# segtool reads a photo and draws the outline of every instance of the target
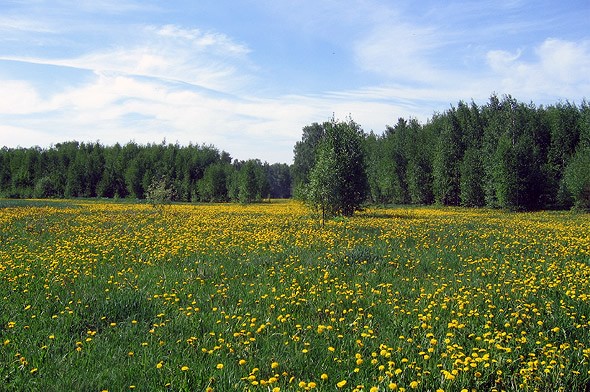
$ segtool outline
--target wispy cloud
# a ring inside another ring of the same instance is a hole
[[[487,57],[488,64],[501,85],[507,91],[514,91],[533,96],[542,96],[583,97],[590,89],[590,45],[590,41],[573,42],[551,38],[548,38],[534,49],[534,57],[529,60],[522,59],[520,50],[513,53],[502,50],[496,50],[488,52]]]
[[[226,91],[243,85],[247,79],[242,71],[249,66],[246,56],[250,51],[246,46],[235,42],[224,34],[183,29],[173,25],[158,26],[146,26],[136,42],[109,48],[100,48],[76,57],[62,58],[12,56],[0,56],[0,60],[20,61],[26,63],[41,64],[84,69],[100,74],[113,72],[125,75],[143,76],[180,81],[212,89]]]
[[[428,82],[440,78],[440,72],[430,58],[431,52],[441,46],[440,38],[435,28],[431,27],[420,27],[405,23],[394,22],[390,24],[377,26],[366,36],[357,41],[354,46],[357,62],[362,69],[380,74],[390,80],[398,80]]]
[[[0,16],[0,31],[9,32],[13,33],[18,32],[51,33],[57,32],[56,26],[45,21],[41,21],[28,17],[12,15]]]

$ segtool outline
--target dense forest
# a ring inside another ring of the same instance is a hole
[[[229,201],[252,202],[268,197],[287,198],[291,196],[290,167],[286,164],[267,164],[254,159],[246,161],[233,160],[229,154],[212,146],[202,145],[155,144],[141,145],[131,142],[124,145],[104,146],[99,143],[66,142],[57,144],[47,149],[33,148],[1,149],[0,154],[0,196],[14,198],[67,198],[76,197],[131,198],[144,199],[148,190],[153,184],[163,182],[167,189],[171,190],[172,199],[178,201],[224,202]]]
[[[434,114],[424,125],[412,118],[399,120],[380,134],[362,132],[362,158],[356,161],[367,180],[359,194],[366,195],[366,201],[387,204],[434,204],[476,207],[487,206],[517,210],[590,208],[590,107],[585,100],[579,105],[567,102],[544,107],[519,102],[510,96],[497,97],[493,94],[484,106],[460,102],[443,113]],[[294,146],[294,160],[292,166],[283,163],[267,164],[255,159],[244,161],[233,160],[228,153],[207,145],[150,144],[141,145],[131,142],[124,145],[104,146],[99,143],[64,142],[48,148],[3,148],[0,152],[0,196],[13,198],[118,197],[145,198],[147,190],[156,182],[165,184],[173,199],[180,201],[222,202],[229,201],[252,202],[267,198],[289,198],[292,194],[304,198],[304,190],[321,151],[319,147],[330,122],[304,126],[302,139]]]
[[[375,203],[414,204],[437,204],[450,206],[497,207],[513,210],[566,209],[575,206],[581,209],[590,209],[590,107],[585,100],[578,106],[569,102],[543,107],[522,103],[509,96],[498,97],[492,94],[488,103],[482,106],[460,102],[443,113],[436,114],[425,124],[420,124],[417,120],[400,118],[394,126],[388,126],[382,135],[371,133],[364,137],[365,162],[369,199]],[[329,123],[315,124],[304,127],[302,140],[296,144],[292,172],[295,196],[305,198],[318,154],[317,147],[325,137]]]

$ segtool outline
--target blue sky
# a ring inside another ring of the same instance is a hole
[[[0,0],[0,146],[47,146],[67,140],[98,141],[105,144],[178,142],[182,144],[212,144],[239,159],[257,158],[270,162],[292,162],[292,150],[306,124],[350,116],[366,130],[380,133],[400,117],[414,117],[423,122],[461,100],[484,104],[492,93],[509,94],[519,100],[540,105],[566,100],[579,103],[590,95],[590,1],[480,1],[292,0],[196,1],[111,0]]]

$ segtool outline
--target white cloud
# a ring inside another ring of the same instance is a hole
[[[0,124],[0,139],[7,141],[14,140],[16,135],[18,135],[18,141],[7,144],[2,144],[12,147],[19,147],[28,148],[32,146],[48,146],[57,142],[53,134],[24,126],[15,126],[3,124]],[[64,139],[59,141],[65,141]]]
[[[57,31],[56,26],[53,25],[44,21],[40,21],[33,18],[11,15],[9,16],[0,16],[0,31],[15,32],[22,32],[45,33],[54,33]]]
[[[94,51],[71,58],[43,58],[3,56],[0,59],[29,63],[61,66],[89,70],[98,74],[107,73],[118,73],[123,75],[144,76],[179,81],[215,90],[229,91],[243,87],[248,81],[247,73],[239,72],[250,67],[246,55],[250,52],[246,46],[236,43],[229,37],[223,34],[213,32],[203,33],[199,30],[188,30],[172,25],[167,25],[162,27],[149,26],[141,30],[139,38],[134,43],[106,48],[100,48]]]
[[[356,61],[362,69],[376,73],[385,77],[389,80],[404,81],[432,82],[440,78],[440,71],[429,58],[431,51],[440,47],[440,34],[432,27],[419,27],[406,23],[400,23],[393,21],[389,24],[383,24],[375,27],[371,33],[358,40],[354,46]]]
[[[507,68],[518,59],[521,55],[521,51],[517,51],[516,53],[511,53],[507,51],[501,50],[493,50],[488,52],[486,56],[489,65],[493,70],[497,72],[504,73]]]
[[[174,25],[167,25],[160,27],[152,27],[156,34],[163,37],[183,40],[202,50],[205,49],[212,49],[219,53],[229,55],[244,55],[250,52],[249,48],[244,45],[236,43],[229,37],[227,35],[215,32],[203,32],[198,29],[184,29]]]
[[[512,91],[527,95],[532,98],[539,97],[557,97],[573,99],[581,99],[590,89],[590,80],[588,76],[590,72],[590,41],[573,42],[551,38],[548,38],[534,50],[535,56],[529,60],[523,59],[520,51],[514,53],[498,50],[488,52],[487,57],[488,64],[500,84],[507,91]]]
[[[28,82],[17,80],[2,80],[0,83],[0,114],[25,114],[34,113],[45,109],[42,103],[35,87]]]

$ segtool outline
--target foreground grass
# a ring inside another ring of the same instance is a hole
[[[146,205],[70,201],[57,203],[3,203],[0,212],[0,389],[26,391],[169,391],[215,391],[360,390],[437,391],[485,390],[530,391],[584,390],[590,386],[590,221],[587,216],[563,212],[513,214],[487,210],[416,208],[368,210],[349,220],[331,221],[322,229],[297,202],[286,202],[250,206],[220,205],[173,205],[159,212]]]

